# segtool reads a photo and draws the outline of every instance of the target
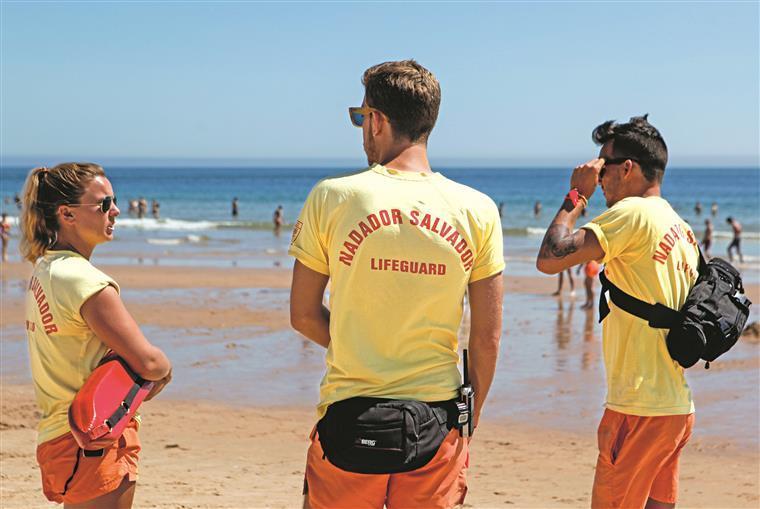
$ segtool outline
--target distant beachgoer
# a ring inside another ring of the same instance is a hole
[[[588,208],[586,207],[584,207],[581,212],[581,216],[584,217],[586,217],[588,214]]]
[[[139,207],[139,201],[136,199],[131,199],[133,200],[129,200],[129,202],[128,213],[133,216],[137,215]]]
[[[151,209],[153,218],[157,220],[160,219],[160,204],[156,199],[152,200]]]
[[[11,225],[7,218],[7,213],[2,213],[2,216],[0,224],[0,235],[2,238],[2,261],[7,263],[8,259],[7,250],[9,242],[10,237]]]
[[[84,451],[78,446],[69,428],[68,410],[73,398],[102,358],[111,350],[123,358],[136,374],[156,383],[146,399],[155,397],[171,379],[171,365],[165,354],[146,339],[120,299],[118,283],[89,262],[95,247],[113,239],[114,224],[119,212],[111,184],[100,166],[92,163],[64,163],[51,168],[36,168],[29,173],[24,190],[24,208],[20,221],[22,258],[34,264],[26,295],[26,328],[32,377],[41,418],[37,428],[37,456],[44,495],[52,502],[63,503],[64,507],[111,508],[130,508],[135,494],[140,446],[137,421],[132,420],[117,441],[98,450]]]
[[[16,206],[17,209],[20,210],[22,209],[22,202],[17,192],[14,195],[14,202]]]
[[[275,210],[273,214],[273,219],[274,229],[275,233],[279,233],[284,221],[283,212],[283,208],[280,204]]]
[[[238,198],[234,197],[231,204],[231,213],[233,218],[239,217],[238,216],[239,212],[238,205]]]
[[[434,75],[414,61],[380,63],[364,72],[365,96],[361,107],[349,109],[352,124],[360,128],[369,168],[350,176],[325,178],[312,189],[293,230],[289,253],[295,257],[289,315],[296,330],[328,351],[327,371],[321,382],[318,424],[311,436],[304,483],[305,508],[451,508],[464,503],[469,449],[466,429],[460,434],[456,421],[470,413],[456,408],[462,380],[458,367],[458,333],[465,295],[469,294],[471,321],[469,340],[469,370],[475,395],[472,422],[477,425],[494,374],[502,327],[503,238],[496,204],[488,196],[432,171],[427,158],[427,140],[437,118],[441,89]],[[405,455],[387,451],[394,448],[406,451],[429,451],[434,456],[426,465],[400,473]],[[368,421],[377,432],[370,440],[344,430],[358,429]],[[323,304],[323,295],[329,279],[331,291],[329,311]],[[397,413],[416,430],[414,436],[393,416]],[[331,461],[348,457],[348,462],[337,466]],[[373,473],[359,473],[362,465]]]
[[[668,158],[666,145],[658,130],[648,122],[646,115],[624,124],[607,121],[593,131],[593,140],[602,147],[597,158],[575,168],[569,183],[570,190],[548,229],[537,257],[537,268],[544,273],[555,274],[578,264],[596,260],[604,263],[606,277],[622,291],[646,302],[659,302],[673,309],[680,309],[696,281],[699,253],[691,228],[661,196],[661,184]],[[679,462],[682,449],[690,438],[694,420],[692,396],[682,368],[671,358],[665,345],[666,330],[650,327],[646,321],[613,305],[599,310],[603,325],[603,346],[607,386],[606,407],[598,429],[599,452],[591,498],[591,508],[673,508],[677,501]],[[599,183],[609,208],[578,230],[574,225]]]
[[[711,219],[705,219],[705,230],[704,235],[702,241],[702,247],[703,253],[706,258],[710,258],[710,250],[713,240],[713,225]]]
[[[718,204],[715,202],[713,202],[711,208],[711,214],[712,216],[716,216],[718,212]]]
[[[574,284],[574,280],[571,269],[569,268],[565,271],[568,277],[570,288],[570,296],[573,297],[575,296]],[[558,287],[557,291],[552,294],[552,296],[560,296],[562,291],[563,283],[563,272],[558,273]]]
[[[698,200],[695,205],[694,210],[696,215],[701,215],[702,211],[702,206],[700,202]]]
[[[594,282],[600,271],[600,266],[598,262],[594,260],[590,260],[584,264],[578,266],[578,274],[583,267],[584,272],[584,285],[586,293],[586,300],[584,304],[580,306],[583,309],[590,309],[594,307]]]
[[[729,245],[727,250],[729,261],[733,261],[733,255],[732,251],[734,248],[739,256],[740,263],[743,263],[743,256],[741,252],[741,240],[742,226],[739,221],[729,216],[725,221],[732,227],[733,233],[733,239]]]
[[[537,217],[540,215],[542,209],[542,205],[540,201],[536,201],[534,205],[534,216]]]
[[[138,201],[138,218],[144,218],[146,215],[148,206],[147,201],[144,197],[140,197]]]
[[[505,205],[506,204],[502,201],[501,201],[498,206],[498,210],[500,218],[501,217],[503,217],[503,213]]]

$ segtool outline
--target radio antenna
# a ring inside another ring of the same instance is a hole
[[[468,351],[467,349],[463,349],[463,385],[467,386],[468,384],[469,386],[468,365]]]

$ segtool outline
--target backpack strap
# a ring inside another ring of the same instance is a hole
[[[699,275],[702,275],[706,273],[707,269],[707,262],[701,249],[697,244],[697,248],[699,256],[698,268],[697,271]]]
[[[647,321],[650,327],[657,328],[672,328],[684,320],[679,312],[672,309],[659,303],[654,304],[650,304],[636,298],[622,291],[607,278],[604,270],[600,272],[599,277],[602,287],[600,294],[599,307],[599,322],[601,323],[606,317],[610,311],[609,305],[605,296],[605,292],[609,292],[610,299],[615,305],[628,313]]]

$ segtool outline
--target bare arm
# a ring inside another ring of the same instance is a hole
[[[577,220],[580,216],[584,207],[583,200],[579,201],[574,208],[570,200],[566,199],[555,216],[546,233],[538,253],[536,265],[539,271],[548,274],[556,274],[573,266],[592,260],[601,260],[605,254],[593,232],[583,229],[573,232]],[[577,188],[580,194],[587,198],[591,197],[597,185],[598,174],[604,163],[603,159],[597,159],[575,168],[571,180],[571,188]]]
[[[475,396],[474,414],[473,419],[474,425],[478,424],[480,415],[494,376],[499,348],[502,326],[503,278],[501,273],[494,276],[469,284],[469,298],[471,310],[471,321],[469,341],[469,373]]]
[[[138,375],[147,380],[162,381],[166,378],[170,379],[171,367],[170,362],[164,353],[145,338],[137,324],[125,307],[118,293],[112,286],[108,286],[88,299],[82,306],[80,312],[87,324],[103,343],[125,360],[128,364]]]
[[[582,207],[580,203],[573,209],[570,201],[565,201],[552,222],[544,238],[538,254],[536,265],[539,271],[548,274],[557,274],[576,265],[585,263],[591,260],[598,260],[603,258],[605,254],[593,232],[585,229],[581,229],[574,232],[575,223]]]
[[[324,293],[329,277],[325,275],[308,268],[297,260],[294,265],[290,299],[290,314],[291,326],[297,331],[309,339],[326,348],[328,347],[331,339],[329,330],[330,312],[322,303]]]

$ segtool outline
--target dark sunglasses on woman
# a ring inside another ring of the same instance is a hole
[[[117,200],[115,196],[106,196],[98,202],[94,203],[81,203],[67,204],[72,207],[79,206],[84,206],[99,205],[101,212],[106,213],[110,211],[112,204],[114,205],[117,204]]]

